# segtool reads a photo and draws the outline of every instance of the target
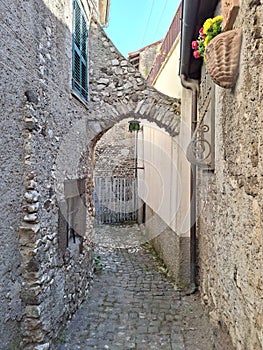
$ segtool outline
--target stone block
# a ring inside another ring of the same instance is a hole
[[[43,344],[35,346],[34,350],[49,350],[50,348],[50,343],[46,343],[44,344]]]
[[[24,196],[25,200],[29,203],[34,203],[38,201],[39,199],[39,193],[36,191],[29,191],[31,192],[26,192]]]
[[[36,240],[36,236],[38,233],[40,229],[40,225],[38,224],[26,224],[28,225],[20,226],[19,231],[19,240],[21,245],[27,245],[34,246]]]
[[[111,61],[112,66],[119,66],[120,64],[119,60],[117,59],[115,59]]]
[[[30,318],[40,318],[41,312],[41,308],[40,306],[32,305],[27,305],[25,309],[25,315]]]
[[[100,84],[108,85],[110,81],[109,79],[105,78],[100,78],[97,83]]]

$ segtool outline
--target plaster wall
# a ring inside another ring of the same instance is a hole
[[[143,132],[139,134],[139,144],[138,144],[140,163],[144,167],[143,171],[139,172],[139,195],[143,201],[147,204],[146,211],[154,212],[154,220],[152,215],[148,213],[145,217],[152,218],[145,221],[146,230],[152,233],[152,242],[156,250],[168,268],[170,274],[180,287],[187,288],[190,282],[190,178],[191,172],[189,163],[186,158],[186,149],[191,137],[191,93],[187,90],[182,88],[179,78],[176,77],[176,69],[179,65],[179,49],[180,37],[175,42],[154,83],[155,87],[162,92],[170,96],[178,97],[182,97],[182,121],[179,135],[172,137],[167,133],[151,124],[144,123],[143,128]]]
[[[8,349],[6,345],[13,336],[15,334],[19,335],[20,329],[20,324],[23,314],[23,304],[20,298],[21,286],[21,280],[19,271],[20,261],[18,246],[18,234],[17,230],[21,217],[21,213],[20,209],[22,206],[24,190],[23,181],[23,158],[24,160],[23,122],[22,107],[25,100],[23,89],[26,83],[23,79],[17,79],[19,75],[26,76],[28,72],[26,68],[21,66],[26,64],[27,58],[31,55],[23,47],[22,43],[15,37],[16,31],[12,32],[12,28],[18,28],[21,21],[28,20],[29,25],[32,24],[25,11],[20,11],[14,19],[11,26],[11,18],[9,14],[1,24],[0,37],[2,42],[1,49],[1,77],[0,81],[1,95],[0,99],[1,111],[0,126],[1,130],[0,145],[1,153],[0,157],[1,161],[0,182],[1,199],[0,204],[1,215],[0,226],[0,237],[1,241],[0,250],[0,298],[1,302],[0,315],[0,337],[1,341],[0,348]],[[1,2],[0,7],[1,14],[6,13],[8,9]],[[18,335],[16,340],[13,338],[12,344],[16,347],[19,343],[20,339]],[[8,52],[13,52],[13,57],[11,60]],[[31,76],[27,76],[27,80],[31,80]],[[7,40],[10,36],[13,40]],[[27,34],[23,30],[22,34]]]
[[[181,98],[182,96],[182,89],[179,75],[179,71],[180,47],[180,35],[179,35],[173,45],[170,52],[162,66],[153,84],[156,89],[172,97]]]

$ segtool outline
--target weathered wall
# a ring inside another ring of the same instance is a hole
[[[187,90],[182,90],[182,111],[185,111],[182,115],[182,125],[180,134],[172,139],[167,136],[170,140],[172,147],[165,147],[166,158],[161,160],[167,163],[171,162],[170,167],[163,175],[163,184],[165,194],[162,201],[166,204],[166,215],[160,215],[159,220],[164,220],[168,226],[153,239],[153,244],[156,250],[162,258],[168,269],[171,275],[180,288],[186,289],[190,287],[190,196],[190,178],[191,172],[189,164],[186,158],[186,151],[187,145],[190,139],[190,119],[191,93]],[[156,167],[164,169],[163,165],[157,157]],[[167,213],[169,216],[169,220],[167,220]],[[165,145],[163,142],[162,147]]]
[[[92,247],[89,243],[92,231],[92,222],[87,220],[87,233],[78,231],[75,238],[68,236],[68,230],[65,222],[67,218],[66,209],[62,211],[66,198],[58,198],[57,193],[58,177],[55,163],[64,137],[75,123],[86,115],[86,107],[71,96],[71,32],[71,3],[32,1],[23,4],[30,16],[31,28],[24,21],[24,26],[27,34],[22,37],[29,39],[22,47],[29,50],[30,56],[25,64],[28,76],[34,76],[34,84],[25,82],[20,92],[25,96],[22,107],[24,147],[25,156],[22,182],[24,182],[24,203],[21,222],[19,226],[19,236],[20,270],[22,285],[20,296],[24,306],[21,327],[22,340],[20,347],[24,349],[38,348],[39,343],[43,349],[49,348],[51,339],[56,337],[61,327],[77,308],[87,293],[91,277],[93,261]],[[84,202],[91,201],[92,189],[87,180],[92,178],[92,164],[88,150],[85,156],[85,167],[81,165],[80,154],[75,169],[68,169],[68,175],[62,174],[63,180],[73,178],[87,178],[84,197]],[[92,208],[88,208],[85,212],[92,214]],[[75,145],[72,141],[71,146],[74,152]],[[16,16],[14,9],[10,16]],[[19,23],[17,30],[23,26]],[[7,344],[1,344],[5,349]],[[69,238],[69,242],[64,244]]]
[[[139,69],[143,77],[147,78],[153,64],[155,58],[157,54],[160,47],[161,43],[157,43],[157,44],[150,45],[140,52]]]
[[[185,118],[181,125],[181,131],[179,135],[172,138],[152,124],[144,123],[142,133],[139,134],[138,148],[139,152],[139,163],[144,169],[138,172],[139,178],[139,195],[143,202],[147,204],[147,210],[154,211],[154,220],[150,214],[150,219],[146,219],[145,224],[146,230],[150,233],[150,237],[155,248],[168,268],[171,275],[180,287],[188,288],[190,282],[189,278],[190,268],[189,264],[190,242],[190,215],[190,167],[185,155],[187,143],[190,139],[190,130],[187,119],[190,114],[185,113]],[[190,94],[187,90],[184,95],[184,107],[190,106],[189,99]]]
[[[32,25],[30,19],[25,11],[20,11],[12,20],[10,15],[6,16],[4,22],[1,18],[1,27],[0,31],[1,45],[1,60],[0,64],[1,70],[0,86],[1,90],[1,116],[0,121],[1,135],[0,140],[1,158],[0,185],[1,197],[0,208],[1,212],[0,229],[0,237],[1,241],[0,250],[0,298],[1,302],[0,315],[0,349],[7,349],[7,343],[17,348],[20,341],[19,335],[20,331],[20,323],[23,312],[23,304],[20,299],[21,283],[19,268],[18,234],[17,229],[21,216],[21,211],[23,196],[23,162],[24,158],[23,137],[23,123],[22,106],[25,100],[24,92],[27,81],[21,79],[17,80],[18,74],[24,76],[29,82],[33,80],[27,73],[26,62],[30,55],[23,47],[21,41],[17,39],[16,33],[20,34],[18,30],[21,20],[28,20],[28,26]],[[8,9],[2,2],[0,8],[1,15],[7,13]],[[9,56],[9,51],[13,53],[12,60]],[[25,35],[25,31],[21,29],[21,34]],[[16,339],[13,338],[16,333]]]
[[[263,6],[261,1],[250,1],[243,0],[239,1],[240,8],[234,27],[242,29],[243,36],[238,78],[235,86],[231,89],[223,89],[216,86],[216,104],[215,171],[207,173],[199,170],[198,178],[201,191],[198,197],[198,204],[203,208],[198,224],[199,271],[200,288],[203,298],[211,311],[211,317],[218,329],[223,328],[228,330],[236,349],[243,350],[260,350],[263,346],[263,335],[262,331],[263,317],[262,299],[263,289],[262,268],[263,192],[262,180],[263,168],[263,134],[262,103],[263,89],[262,81],[263,47],[262,40]]]
[[[18,348],[22,335],[21,349],[48,349],[67,318],[73,314],[88,292],[93,266],[93,210],[92,197],[93,185],[94,145],[101,135],[117,122],[128,117],[140,116],[154,120],[173,134],[179,133],[180,117],[180,105],[178,101],[164,96],[149,87],[136,70],[120,55],[97,24],[93,23],[90,35],[90,99],[85,104],[71,91],[72,26],[72,1],[29,1],[19,3],[11,1],[8,5],[0,4],[5,24],[1,27],[1,54],[4,71],[0,79],[2,89],[1,102],[2,106],[1,129],[5,131],[1,137],[1,145],[6,151],[2,156],[4,162],[1,169],[1,187],[4,194],[1,204],[4,215],[1,221],[1,277],[1,344],[0,349]],[[73,205],[80,207],[73,219],[70,213]],[[68,230],[65,216],[76,233]],[[88,12],[88,4],[85,0],[84,5]]]
[[[145,234],[149,239],[156,252],[167,268],[168,274],[175,283],[178,288],[186,291],[190,285],[190,240],[188,236],[182,236],[179,232],[172,229],[150,206],[146,204],[145,211]]]

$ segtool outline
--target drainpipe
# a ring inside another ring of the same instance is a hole
[[[134,214],[138,223],[138,130],[136,130],[135,133],[135,149],[134,166],[134,172],[135,180],[134,178],[135,183],[134,200],[134,212],[133,216]]]
[[[197,246],[196,241],[196,165],[191,164],[191,171],[190,194],[190,221],[191,225],[190,232],[190,289],[189,293],[194,293],[196,289],[196,256],[197,258],[196,250]],[[191,137],[195,130],[197,122],[197,99],[199,88],[199,84],[197,80],[187,79],[184,74],[179,75],[181,79],[181,83],[183,87],[192,91],[191,119]]]

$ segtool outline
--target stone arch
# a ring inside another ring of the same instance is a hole
[[[138,70],[131,65],[119,52],[107,36],[101,27],[93,20],[90,29],[90,70],[89,93],[89,112],[87,118],[88,125],[94,124],[94,132],[96,129],[99,135],[102,131],[106,131],[116,123],[126,118],[133,118],[138,119],[143,118],[156,123],[160,128],[164,128],[172,137],[178,135],[180,130],[181,110],[180,100],[169,97],[159,92],[147,83]]]

